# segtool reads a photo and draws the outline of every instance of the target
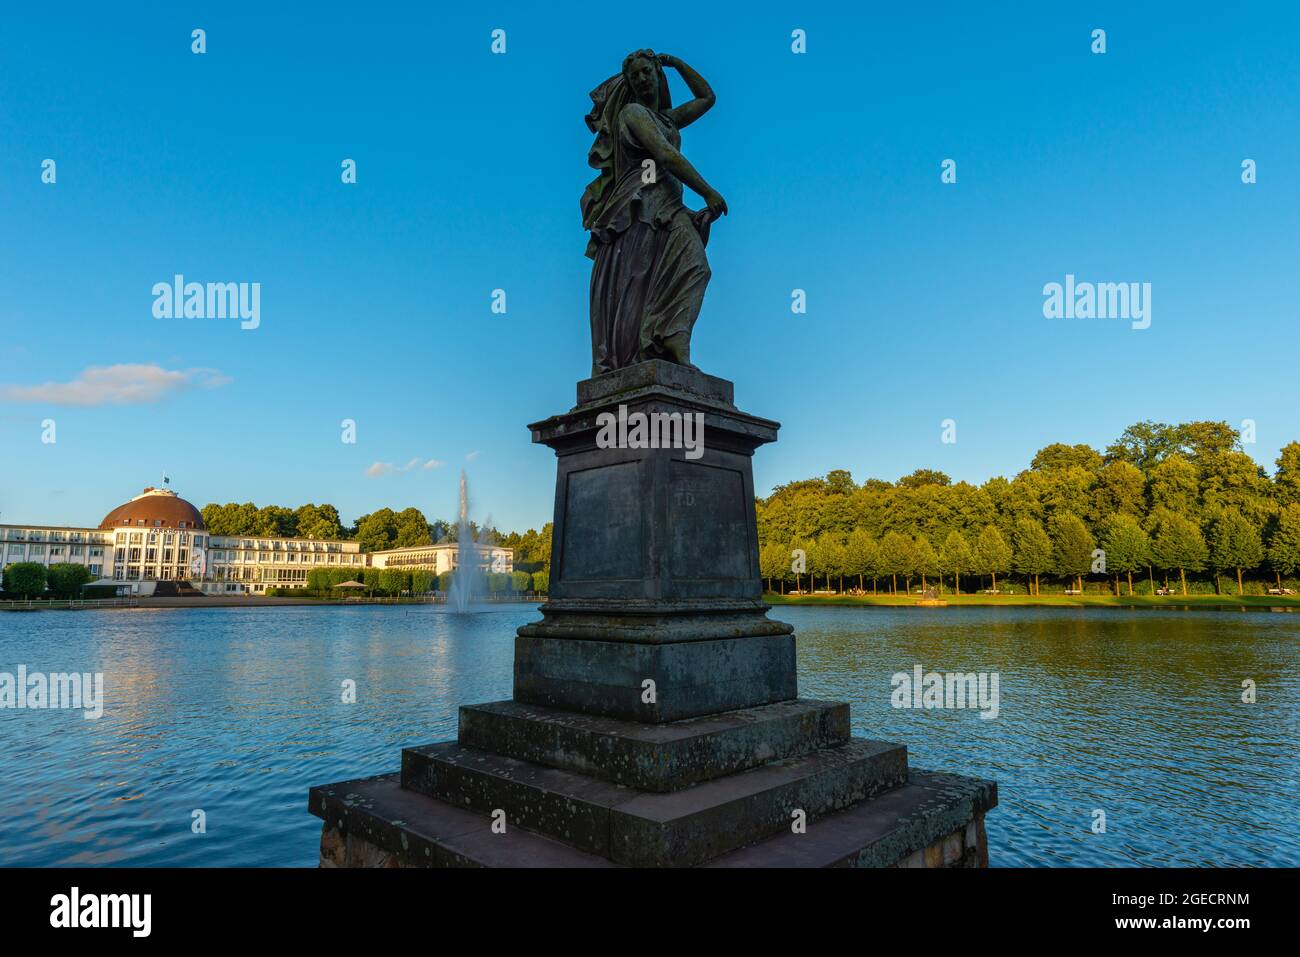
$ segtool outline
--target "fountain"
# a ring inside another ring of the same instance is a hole
[[[457,613],[467,613],[471,611],[475,598],[483,593],[485,581],[483,572],[480,566],[480,551],[469,520],[469,503],[466,473],[462,470],[460,478],[457,536],[457,558],[448,600],[451,610]]]

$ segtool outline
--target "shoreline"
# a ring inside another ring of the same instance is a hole
[[[0,602],[0,612],[119,610],[190,608],[267,607],[344,607],[371,606],[421,606],[446,605],[447,601],[431,601],[422,599],[402,598],[329,599],[321,598],[207,596],[200,598],[188,597],[138,597],[127,603],[97,605],[91,602],[70,604],[64,600],[51,603]],[[479,601],[474,604],[485,606],[525,604],[536,604],[542,602],[544,598],[518,598]]]
[[[1300,596],[1238,596],[1220,595],[1130,596],[1097,595],[1087,596],[1043,595],[937,595],[947,606],[923,606],[919,597],[900,595],[810,595],[799,596],[764,593],[763,600],[773,606],[799,606],[928,607],[1045,607],[1068,608],[1091,607],[1129,609],[1218,609],[1300,610]]]

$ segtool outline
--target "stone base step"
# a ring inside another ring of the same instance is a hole
[[[464,746],[595,777],[641,790],[672,791],[779,760],[847,742],[850,736],[849,709],[847,703],[797,699],[768,705],[668,723],[650,724],[519,703],[511,700],[465,706],[460,708],[459,741]]]
[[[494,833],[491,819],[402,788],[397,773],[310,788],[309,810],[324,821],[321,866],[450,867],[611,867],[611,862],[518,827],[508,827],[504,833]]]
[[[795,868],[920,866],[924,867],[987,866],[987,845],[983,827],[983,815],[997,804],[996,782],[937,772],[912,771],[907,784],[810,824],[804,834],[787,832],[740,849],[709,862],[707,867],[786,867]]]
[[[908,778],[905,746],[853,738],[842,746],[823,749],[668,793],[635,790],[570,771],[523,761],[450,742],[402,750],[401,786],[482,815],[503,811],[508,824],[561,840],[579,850],[632,866],[692,866],[787,829],[796,810],[810,822],[901,784]]]
[[[493,833],[492,818],[457,808],[436,799],[401,788],[397,773],[310,789],[310,812],[323,819],[322,866],[459,867],[609,867],[617,864],[507,823],[506,833]],[[805,834],[788,832],[731,852],[706,864],[715,867],[951,866],[955,863],[987,864],[987,849],[983,833],[983,815],[997,804],[996,783],[950,774],[914,770],[904,785],[809,824]],[[953,837],[960,835],[960,846],[947,853]]]

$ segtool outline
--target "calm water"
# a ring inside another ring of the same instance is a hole
[[[797,626],[802,695],[850,700],[856,733],[906,742],[914,765],[997,778],[1002,804],[987,820],[994,865],[1300,865],[1300,716],[1300,614],[1040,609],[784,608],[773,613]],[[73,711],[0,710],[0,746],[5,772],[0,797],[0,863],[11,865],[192,865],[315,866],[320,823],[305,810],[308,786],[397,769],[399,747],[454,737],[456,705],[510,697],[513,629],[537,616],[533,606],[512,606],[462,618],[426,607],[200,609],[0,614],[0,671],[103,671],[106,714],[94,722]],[[1000,716],[982,721],[976,711],[891,709],[890,676],[919,664],[930,670],[999,673]],[[1258,703],[1240,703],[1242,679],[1258,683]],[[1091,833],[1094,808],[1106,811],[1107,834]],[[341,682],[356,681],[358,702],[341,703]],[[191,834],[193,810],[206,812],[207,834]]]

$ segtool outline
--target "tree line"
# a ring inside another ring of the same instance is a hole
[[[344,526],[337,508],[330,504],[308,504],[293,508],[275,505],[259,506],[252,503],[209,503],[200,510],[208,532],[217,536],[308,538],[332,540],[356,540],[366,552],[414,546],[454,543],[458,536],[457,524],[440,519],[429,521],[421,510],[410,506],[398,512],[386,507],[360,516],[349,526]],[[503,533],[494,527],[481,528],[471,521],[470,532],[480,544],[493,544],[514,549],[514,568],[530,572],[550,569],[551,523],[546,523],[541,530]]]
[[[1043,586],[1082,591],[1090,581],[1117,594],[1151,593],[1160,588],[1182,591],[1263,592],[1300,572],[1300,441],[1284,446],[1271,476],[1243,451],[1241,434],[1226,422],[1193,422],[1176,425],[1140,421],[1100,452],[1085,444],[1046,446],[1015,478],[994,477],[980,485],[953,481],[942,472],[922,468],[892,483],[872,478],[858,485],[844,469],[777,487],[769,497],[756,501],[760,549],[760,570],[770,589],[844,588],[911,590],[913,580],[942,588],[1006,588],[1014,575],[1014,586],[1034,594]]]

